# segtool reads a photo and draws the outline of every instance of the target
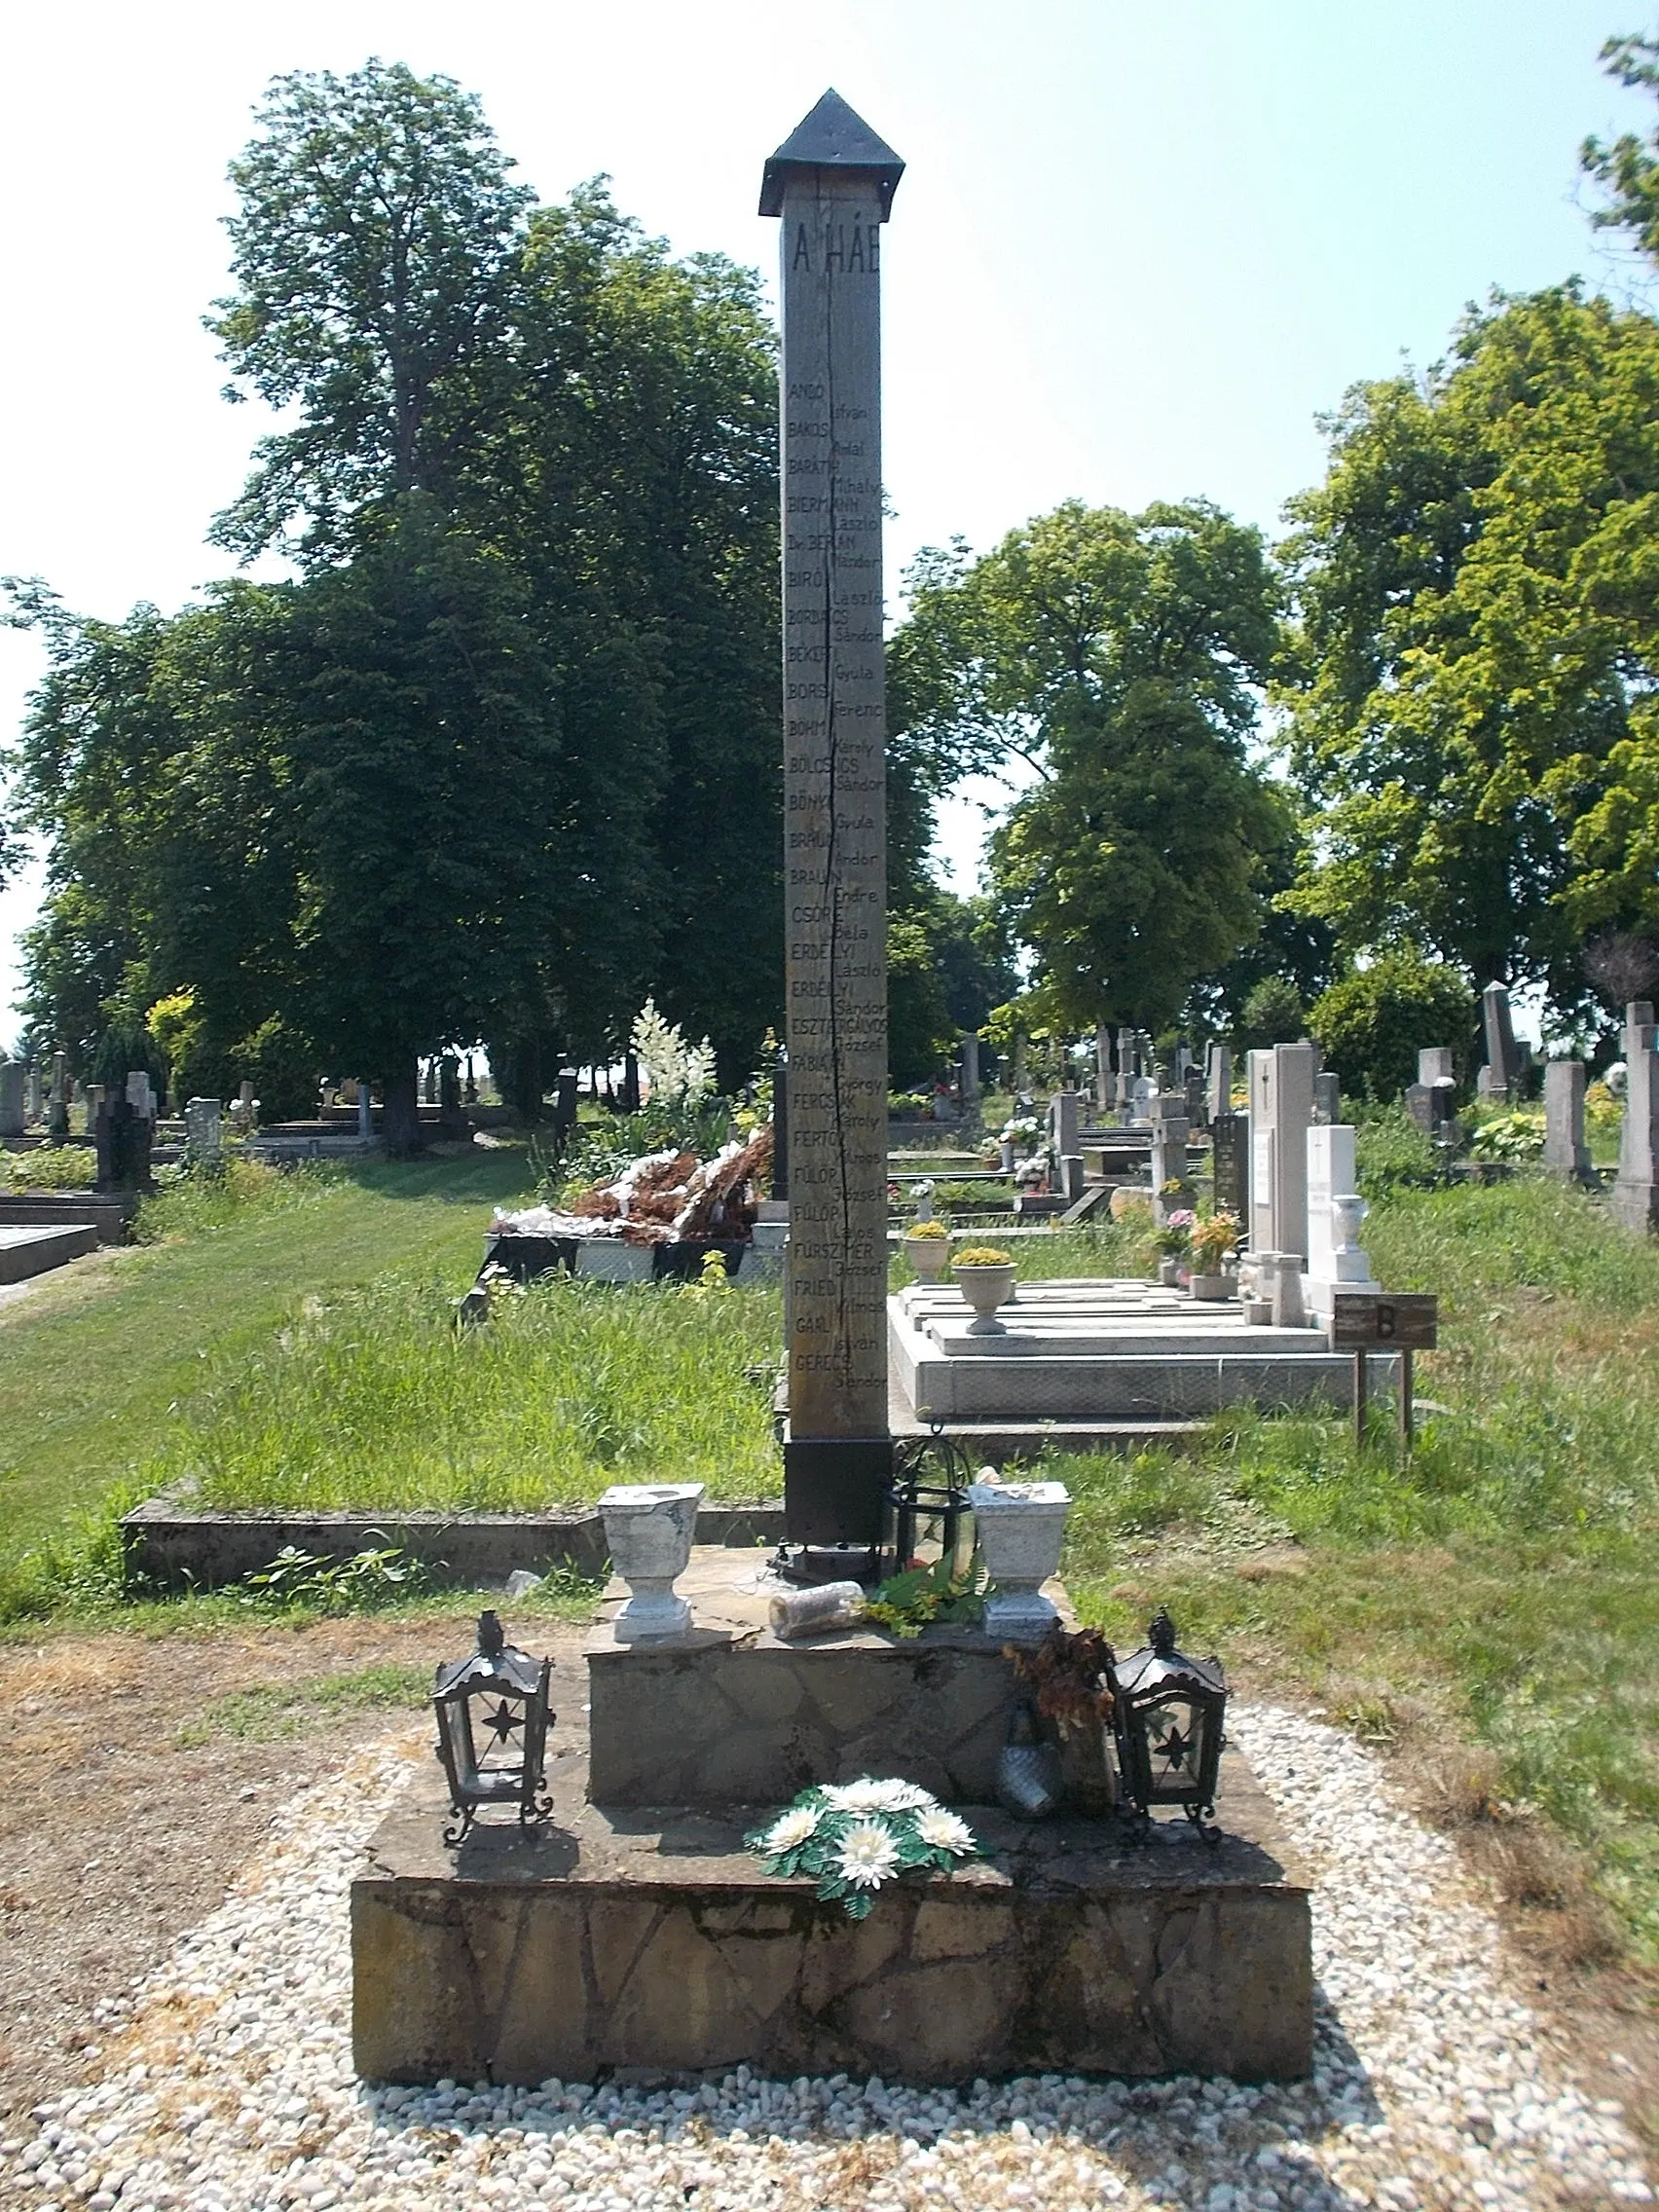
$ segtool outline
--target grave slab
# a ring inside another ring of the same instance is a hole
[[[354,2059],[360,2076],[398,2083],[595,2081],[623,2068],[693,2074],[746,2063],[773,2076],[848,2074],[941,2083],[1040,2071],[1142,2076],[1223,2073],[1242,2082],[1298,2079],[1311,2066],[1311,1972],[1308,1885],[1254,1777],[1235,1753],[1225,1754],[1217,1802],[1224,1840],[1209,1849],[1177,1817],[1138,1845],[1115,1823],[1061,1820],[1024,1827],[994,1807],[963,1808],[990,1856],[954,1872],[888,1886],[862,1923],[816,1899],[810,1882],[767,1878],[740,1840],[774,1805],[695,1810],[600,1806],[589,1799],[586,1761],[577,1748],[551,1761],[552,1820],[529,1830],[480,1823],[455,1852],[442,1846],[443,1800],[435,1778],[417,1784],[374,1835],[351,1888]]]
[[[17,1283],[50,1271],[95,1249],[98,1241],[96,1228],[88,1225],[30,1226],[0,1224],[0,1283]]]

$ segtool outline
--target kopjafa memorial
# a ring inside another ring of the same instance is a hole
[[[475,1657],[438,1670],[445,1749],[373,1835],[352,1885],[353,2038],[358,2073],[404,2083],[695,2076],[747,2063],[776,2075],[847,2073],[940,2083],[1031,2071],[1298,2077],[1311,2065],[1312,1987],[1308,1889],[1261,1788],[1223,1737],[1220,1670],[1180,1658],[1167,1621],[1111,1704],[1110,1651],[1074,1624],[1056,1572],[1069,1495],[1052,1481],[974,1491],[974,1537],[1003,1601],[994,1623],[969,1612],[903,1633],[866,1609],[868,1576],[909,1564],[910,1536],[885,1533],[894,1459],[886,1398],[884,815],[877,313],[882,234],[903,165],[831,92],[766,166],[761,208],[781,221],[789,1043],[793,1166],[785,1550],[774,1563],[756,1546],[696,1544],[699,1485],[621,1485],[601,1501],[614,1579],[577,1663],[548,1674],[486,1614]],[[1089,1657],[1076,1740],[1037,1711],[1034,1688],[1045,1636]],[[1135,1696],[1172,1795],[1145,1803],[1139,1763],[1105,1743]],[[842,1877],[799,1857],[839,1851]],[[861,1579],[821,1579],[837,1561]]]

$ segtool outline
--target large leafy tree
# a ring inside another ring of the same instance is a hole
[[[510,327],[518,243],[534,194],[514,183],[476,100],[445,77],[422,79],[403,66],[373,61],[349,77],[299,72],[275,80],[256,117],[261,131],[230,169],[240,205],[229,221],[236,287],[209,320],[233,374],[230,397],[252,392],[299,420],[260,442],[255,469],[239,500],[217,523],[220,541],[246,553],[294,537],[312,559],[337,558],[361,515],[389,498],[422,491],[454,505],[491,398],[498,398]]]
[[[990,882],[1011,933],[1033,952],[1040,974],[1033,1003],[1048,1019],[1074,1029],[1121,1020],[1161,1028],[1176,1016],[1196,980],[1229,961],[1261,927],[1263,861],[1286,836],[1285,805],[1246,749],[1276,640],[1274,586],[1260,537],[1204,502],[1155,505],[1139,516],[1071,501],[1012,535],[977,562],[959,547],[925,557],[911,576],[912,610],[894,650],[912,752],[963,767],[990,767],[1018,755],[1037,774],[990,842]]]
[[[55,883],[32,961],[37,1009],[56,1033],[83,1038],[136,966],[162,990],[191,989],[199,1032],[217,1049],[271,1023],[342,1070],[368,1066],[407,1097],[414,1051],[481,1036],[533,1109],[560,1056],[615,1050],[647,991],[745,1073],[781,1000],[775,358],[756,280],[715,256],[675,263],[590,185],[564,207],[533,209],[470,99],[447,81],[374,62],[354,75],[278,79],[234,175],[234,290],[214,319],[235,383],[285,411],[217,536],[242,554],[281,547],[298,557],[302,583],[274,591],[229,585],[172,621],[143,609],[127,625],[81,624],[38,595],[21,615],[50,625],[53,662],[25,748],[22,788],[30,818],[52,839]]]
[[[1314,866],[1289,898],[1302,914],[1327,922],[1350,954],[1418,940],[1480,979],[1545,979],[1564,1003],[1578,995],[1577,946],[1585,926],[1658,918],[1659,814],[1651,711],[1659,512],[1659,325],[1567,285],[1473,313],[1458,334],[1451,365],[1420,381],[1404,377],[1351,392],[1336,424],[1327,482],[1292,504],[1299,528],[1288,548],[1299,617],[1287,698],[1295,767],[1320,827]]]

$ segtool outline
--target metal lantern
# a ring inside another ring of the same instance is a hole
[[[437,1667],[433,1699],[438,1732],[436,1751],[450,1785],[452,1825],[443,1831],[446,1844],[460,1844],[484,1805],[516,1805],[521,1825],[545,1817],[552,1809],[545,1791],[545,1743],[552,1716],[548,1709],[551,1664],[507,1644],[497,1613],[490,1609],[479,1615],[476,1650],[462,1661]]]
[[[932,1567],[943,1562],[951,1575],[966,1574],[972,1563],[974,1544],[972,1511],[968,1493],[973,1469],[961,1449],[938,1432],[896,1448],[893,1479],[883,1493],[882,1572],[899,1574],[914,1567]],[[933,1479],[923,1479],[929,1457],[938,1463]]]
[[[1228,1691],[1220,1660],[1196,1661],[1177,1650],[1174,1625],[1162,1607],[1148,1626],[1149,1644],[1118,1665],[1111,1685],[1115,1699],[1113,1721],[1124,1787],[1144,1820],[1157,1805],[1178,1806],[1209,1841],[1216,1833],[1204,1824],[1214,1819],[1217,1773],[1224,1744],[1223,1723]]]

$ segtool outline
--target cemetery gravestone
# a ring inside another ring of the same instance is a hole
[[[1405,1109],[1413,1122],[1425,1135],[1432,1136],[1434,1126],[1433,1118],[1435,1095],[1433,1087],[1425,1082],[1419,1081],[1407,1087],[1404,1096]]]
[[[185,1140],[187,1156],[193,1165],[211,1168],[220,1164],[223,1156],[221,1105],[217,1098],[194,1097],[184,1107]]]
[[[1304,1244],[1307,1261],[1303,1284],[1305,1308],[1322,1320],[1330,1316],[1335,1291],[1380,1292],[1382,1287],[1372,1276],[1368,1256],[1353,1239],[1365,1208],[1357,1189],[1356,1132],[1350,1124],[1316,1124],[1307,1131],[1307,1223]]]
[[[1643,1231],[1659,1227],[1659,1030],[1655,1029],[1653,1004],[1640,1001],[1627,1005],[1624,1042],[1627,1075],[1619,1167],[1610,1204],[1615,1217],[1627,1227]]]
[[[960,1094],[965,1108],[978,1101],[980,1094],[980,1081],[978,1056],[979,1039],[976,1033],[969,1032],[962,1035],[960,1043]]]
[[[1285,1253],[1304,1257],[1307,1214],[1307,1132],[1312,1124],[1315,1049],[1309,1041],[1254,1051],[1249,1054],[1250,1126],[1251,1139],[1249,1249],[1255,1254]]]
[[[1126,1027],[1120,1027],[1116,1032],[1117,1053],[1117,1071],[1115,1090],[1116,1103],[1120,1111],[1126,1114],[1131,1106],[1132,1085],[1136,1071],[1134,1032]]]
[[[1208,1049],[1206,1074],[1206,1100],[1209,1119],[1212,1124],[1218,1117],[1232,1114],[1233,1059],[1231,1051],[1226,1045],[1212,1044]]]
[[[59,1051],[53,1057],[53,1075],[48,1113],[48,1135],[55,1142],[65,1141],[69,1134],[69,1084],[67,1055]]]
[[[1103,1116],[1114,1104],[1114,1084],[1111,1053],[1111,1031],[1104,1023],[1096,1025],[1095,1038],[1095,1077],[1094,1097],[1097,1113]]]
[[[1249,1218],[1248,1159],[1248,1117],[1230,1110],[1211,1116],[1210,1126],[1212,1156],[1213,1202],[1217,1211],[1230,1211],[1242,1226]]]
[[[25,1068],[21,1061],[8,1060],[0,1061],[0,1139],[22,1136],[26,1125]]]
[[[1172,1211],[1191,1207],[1191,1194],[1187,1179],[1190,1125],[1184,1111],[1184,1093],[1161,1094],[1152,1104],[1151,1134],[1151,1176],[1155,1220],[1161,1227]]]
[[[1586,1184],[1595,1183],[1585,1132],[1586,1067],[1581,1060],[1549,1060],[1544,1069],[1545,1131],[1543,1164],[1548,1169]]]
[[[766,164],[759,211],[780,219],[786,880],[786,983],[792,1224],[788,1260],[789,1433],[786,1442],[786,1522],[792,1541],[822,1545],[874,1543],[892,1462],[887,1397],[885,802],[879,316],[881,233],[903,164],[831,91]]]
[[[1440,1081],[1455,1082],[1454,1052],[1451,1047],[1419,1049],[1418,1055],[1418,1083],[1428,1087]]]
[[[1314,1119],[1316,1123],[1330,1125],[1340,1124],[1342,1110],[1339,1079],[1334,1072],[1322,1071],[1314,1076]]]
[[[37,1126],[42,1124],[45,1114],[45,1097],[41,1067],[38,1060],[29,1062],[26,1111],[29,1124]]]
[[[1514,1037],[1508,990],[1502,983],[1493,982],[1482,993],[1483,1022],[1487,1063],[1480,1072],[1478,1087],[1481,1096],[1493,1102],[1507,1101],[1519,1072],[1520,1061]]]

